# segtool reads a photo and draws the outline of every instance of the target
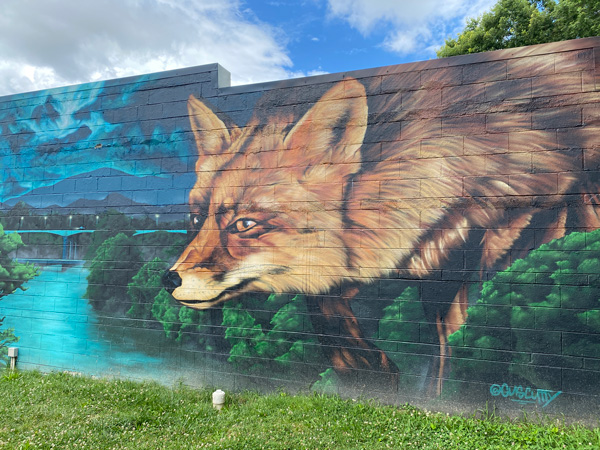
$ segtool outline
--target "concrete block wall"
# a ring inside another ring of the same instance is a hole
[[[232,389],[289,389],[372,396],[386,401],[467,412],[494,403],[500,412],[532,411],[583,418],[595,414],[599,399],[600,341],[599,120],[598,67],[600,39],[586,39],[255,85],[230,87],[228,73],[217,64],[0,98],[0,267],[16,263],[38,265],[38,275],[0,300],[1,331],[13,328],[6,345],[19,346],[19,366],[203,385]],[[9,252],[1,245],[17,232],[25,245]]]

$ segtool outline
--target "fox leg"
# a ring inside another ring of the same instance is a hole
[[[439,310],[436,312],[435,325],[439,343],[439,359],[434,362],[433,376],[429,391],[431,395],[439,396],[442,392],[444,378],[448,375],[449,369],[449,362],[452,355],[452,349],[448,344],[448,337],[462,326],[465,322],[467,317],[468,297],[468,284],[464,283],[459,289],[449,307],[445,313]]]
[[[358,287],[347,290],[343,296],[314,296],[306,297],[312,323],[326,357],[330,360],[338,376],[345,382],[356,384],[361,371],[369,371],[363,375],[369,376],[368,385],[379,385],[388,389],[397,390],[397,367],[387,356],[384,352],[366,340],[350,305],[351,298],[358,292]]]
[[[451,349],[448,344],[448,337],[462,326],[467,319],[468,295],[470,283],[477,282],[480,276],[477,265],[480,259],[481,251],[480,245],[484,232],[480,230],[471,230],[468,238],[464,245],[448,253],[443,278],[433,277],[429,279],[425,278],[420,281],[420,296],[426,321],[429,325],[430,333],[430,338],[429,342],[437,347],[431,360],[426,391],[429,396],[439,396],[442,392],[444,380],[449,376],[450,366]]]

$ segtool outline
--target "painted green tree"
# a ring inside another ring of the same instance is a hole
[[[143,265],[140,269],[132,278],[128,285],[127,292],[131,305],[125,314],[130,318],[139,320],[141,326],[149,328],[162,328],[167,338],[203,351],[209,351],[214,350],[215,335],[210,328],[211,313],[181,306],[163,287],[162,276],[170,266],[158,256]],[[185,239],[178,235],[165,232],[158,232],[143,236],[144,240],[137,244],[142,246],[141,252],[146,248],[152,248],[158,253],[167,257],[181,251],[181,247]]]
[[[24,284],[28,281],[35,277],[38,273],[37,269],[32,264],[23,264],[18,262],[11,256],[17,249],[23,245],[21,238],[17,233],[5,233],[3,226],[0,223],[0,298],[4,296],[12,293],[18,289],[25,290]],[[7,353],[9,345],[18,341],[18,337],[15,336],[12,329],[0,330],[0,361],[7,362]],[[0,319],[0,329],[4,320],[4,317]]]
[[[480,17],[469,19],[465,28],[456,38],[446,39],[445,43],[437,52],[437,57],[444,57],[502,49],[600,35],[600,0],[499,0],[491,10]]]
[[[496,383],[522,384],[545,389],[560,389],[562,385],[570,383],[589,386],[598,394],[597,384],[585,368],[600,365],[600,229],[592,232],[576,232],[541,246],[506,270],[495,275],[491,280],[484,283],[480,299],[469,309],[466,324],[448,339],[453,351],[451,378],[455,380],[479,381],[485,384]]]
[[[379,324],[376,345],[383,350],[396,365],[400,373],[400,387],[414,389],[415,385],[422,381],[423,374],[429,367],[433,351],[432,346],[422,340],[424,336],[430,336],[432,324],[428,323],[425,317],[422,303],[419,298],[417,287],[406,287],[400,295],[391,304],[384,308]]]
[[[120,232],[115,236],[107,239],[99,246],[90,265],[88,279],[88,287],[84,295],[96,310],[113,313],[126,307],[127,287],[130,281],[137,272],[141,265],[141,254],[132,238]]]
[[[271,294],[261,307],[259,302],[250,300],[225,303],[222,324],[226,327],[225,338],[231,346],[228,359],[240,372],[258,375],[273,371],[282,376],[293,376],[298,380],[303,378],[314,380],[325,363],[323,355],[312,331],[305,300],[302,295],[296,295],[290,300],[288,296]],[[294,370],[296,362],[305,364],[301,374]],[[265,315],[271,317],[265,324]],[[249,306],[248,302],[255,304]]]
[[[86,253],[86,259],[91,260],[95,258],[98,252],[98,250],[106,240],[119,234],[123,234],[129,237],[133,235],[134,229],[130,218],[123,213],[115,210],[109,210],[100,214],[97,221],[96,230],[91,236],[91,240]]]
[[[227,304],[224,306],[223,319],[223,324],[226,328],[225,337],[231,346],[230,355],[228,359],[238,370],[248,373],[256,372],[264,369],[264,365],[265,361],[261,361],[258,356],[256,346],[265,339],[265,334],[261,325],[257,323],[254,317],[239,302],[236,304]]]
[[[179,312],[182,307],[176,303],[172,296],[166,291],[166,290],[161,289],[155,297],[151,310],[153,317],[161,323],[166,334],[167,338],[175,338],[180,327],[179,316]]]
[[[216,337],[212,330],[213,330],[211,319],[210,312],[205,310],[197,310],[186,307],[180,307],[178,314],[178,318],[180,325],[176,339],[176,341],[185,344],[189,344],[195,347],[208,352],[215,351],[217,346],[215,343]]]
[[[131,301],[131,306],[126,314],[130,317],[136,319],[140,319],[144,321],[144,326],[149,326],[149,320],[153,319],[152,310],[155,299],[163,287],[162,281],[162,277],[167,267],[166,263],[157,257],[143,265],[128,285],[127,293]]]

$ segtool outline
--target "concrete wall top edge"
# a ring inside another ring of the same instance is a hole
[[[26,97],[35,97],[39,94],[55,91],[67,92],[89,88],[91,90],[97,88],[99,83],[109,84],[117,86],[135,82],[142,76],[151,77],[156,80],[210,72],[210,80],[216,96],[234,94],[265,91],[275,88],[285,88],[339,81],[350,77],[361,78],[376,75],[402,73],[433,69],[438,69],[485,62],[506,60],[531,56],[595,48],[600,48],[600,37],[586,38],[492,51],[438,59],[433,59],[400,64],[306,77],[271,81],[253,84],[231,86],[231,75],[229,71],[217,63],[188,67],[153,73],[136,75],[126,77],[79,84],[0,96],[0,103]]]
[[[63,86],[33,91],[11,94],[0,97],[0,103],[26,97],[35,97],[41,94],[56,91],[63,93],[79,90],[93,89],[98,88],[98,84],[110,84],[114,86],[124,85],[135,82],[141,77],[151,77],[155,80],[162,80],[182,76],[206,73],[210,73],[210,79],[214,87],[225,88],[230,85],[230,73],[218,63],[211,63],[209,64],[181,68],[158,72],[135,75],[126,77],[103,80]]]
[[[432,69],[438,69],[480,63],[513,59],[525,57],[588,49],[600,47],[600,37],[591,37],[529,46],[463,55],[445,58],[425,60],[407,63],[335,73],[253,84],[235,86],[219,89],[219,94],[224,95],[268,90],[274,88],[286,88],[314,84],[340,81],[348,77],[361,78],[377,75],[411,72]]]

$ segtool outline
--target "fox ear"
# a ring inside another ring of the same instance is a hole
[[[323,96],[299,121],[288,134],[284,140],[285,154],[284,165],[295,167],[302,171],[302,178],[307,178],[313,175],[321,177],[336,177],[340,178],[356,172],[359,168],[361,160],[360,151],[366,130],[368,110],[365,90],[362,84],[353,78],[338,83],[329,90]]]
[[[194,135],[199,157],[196,168],[204,168],[204,170],[213,170],[227,161],[235,151],[230,147],[241,131],[234,125],[229,127],[208,107],[200,100],[191,95],[188,100],[188,110],[191,127]]]

